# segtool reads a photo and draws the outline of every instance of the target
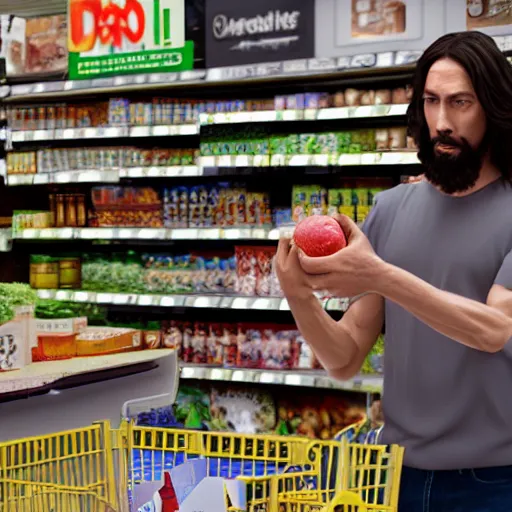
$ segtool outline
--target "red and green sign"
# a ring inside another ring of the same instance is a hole
[[[68,24],[69,78],[74,79],[86,79],[136,73],[157,73],[189,70],[193,68],[194,42],[185,40],[185,11],[184,0],[68,0]]]

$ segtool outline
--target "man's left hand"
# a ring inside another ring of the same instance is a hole
[[[308,257],[303,251],[299,251],[299,258],[302,269],[310,276],[309,281],[316,292],[325,290],[337,297],[354,297],[360,294],[373,291],[376,279],[379,274],[383,262],[375,253],[368,239],[355,223],[348,217],[344,215],[333,216],[343,230],[347,239],[347,247],[330,256],[322,257]]]

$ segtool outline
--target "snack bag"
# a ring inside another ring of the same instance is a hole
[[[256,291],[257,276],[258,274],[255,248],[242,246],[235,247],[236,265],[236,280],[235,289],[236,293],[243,295],[255,295]]]
[[[271,282],[273,258],[276,253],[275,247],[255,247],[256,266],[256,295],[265,297],[271,295]]]
[[[225,324],[223,327],[223,367],[236,367],[237,363],[238,343],[238,326],[231,324]]]
[[[183,362],[188,363],[193,363],[193,349],[192,340],[194,332],[193,325],[189,322],[185,322],[183,325],[183,348],[182,352],[183,358]]]
[[[194,332],[191,340],[191,344],[192,364],[205,364],[207,361],[207,337],[208,331],[207,327],[204,323],[200,322],[194,322]]]
[[[209,326],[209,331],[207,341],[207,362],[209,365],[222,366],[223,362],[223,328],[221,324],[211,323]]]

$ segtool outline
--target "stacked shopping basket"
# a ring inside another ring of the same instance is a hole
[[[130,512],[129,490],[139,483],[161,479],[163,472],[192,459],[206,459],[208,475],[239,479],[247,485],[247,512],[315,512],[319,511],[366,512],[396,512],[403,451],[398,447],[350,444],[346,439],[339,441],[317,441],[304,438],[190,431],[141,427],[125,422],[120,429],[113,429],[105,422],[81,429],[0,444],[0,512]],[[227,511],[242,512],[241,508],[234,508],[226,493]]]

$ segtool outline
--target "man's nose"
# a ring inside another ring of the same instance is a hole
[[[451,134],[453,130],[453,127],[446,110],[443,106],[439,109],[439,113],[436,126],[436,132],[447,135]]]

